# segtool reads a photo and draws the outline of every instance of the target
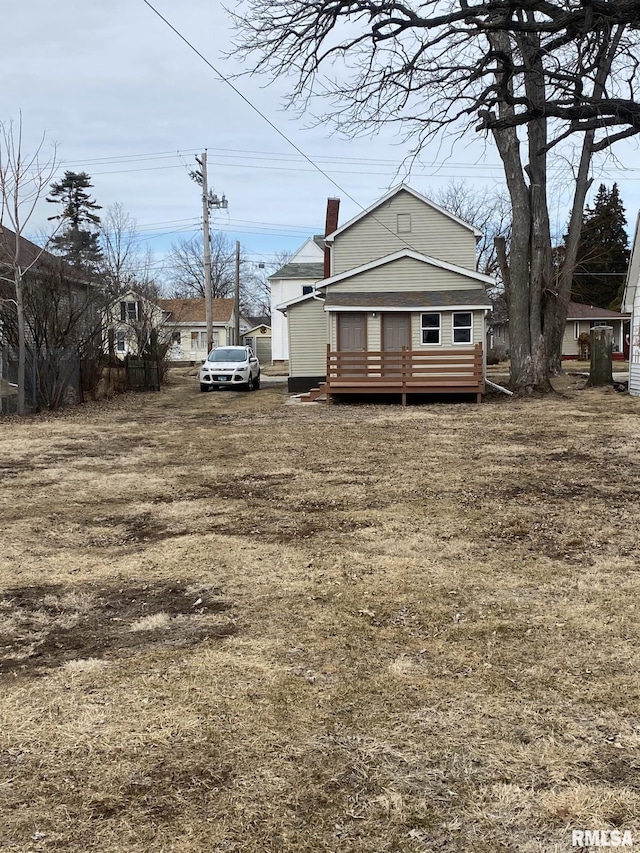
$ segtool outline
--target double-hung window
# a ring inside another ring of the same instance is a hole
[[[138,301],[120,301],[120,318],[121,322],[137,322],[140,318],[140,311]]]
[[[473,323],[472,312],[457,312],[452,314],[452,344],[468,344],[472,343],[473,337]]]
[[[116,330],[116,352],[125,352],[126,348],[126,336],[124,330]]]
[[[421,336],[422,344],[433,345],[439,345],[441,342],[441,313],[425,313],[421,315]]]

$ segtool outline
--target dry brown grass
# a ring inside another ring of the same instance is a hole
[[[640,745],[638,611],[640,500],[640,401],[605,390],[580,391],[571,379],[553,399],[523,402],[499,397],[486,404],[285,406],[282,384],[249,394],[199,394],[194,378],[178,374],[162,393],[124,397],[54,416],[0,422],[2,550],[0,575],[0,851],[288,853],[455,851],[565,851],[571,849],[570,828],[624,828],[640,839]]]

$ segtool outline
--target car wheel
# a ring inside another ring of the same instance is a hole
[[[200,392],[206,392],[210,390],[210,386],[206,384],[202,383],[200,383]]]
[[[254,390],[254,382],[253,378],[250,373],[246,385],[246,391],[250,392]]]
[[[260,387],[261,380],[261,376],[260,372],[258,372],[254,385],[254,386],[257,391]]]

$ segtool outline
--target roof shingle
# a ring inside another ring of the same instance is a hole
[[[189,299],[158,299],[158,305],[170,315],[170,320],[177,323],[206,322],[206,302],[204,298],[193,298]],[[213,298],[212,303],[212,314],[214,323],[230,323],[233,314],[234,299]]]
[[[332,293],[329,288],[324,305],[331,308],[349,307],[376,308],[405,308],[409,309],[432,308],[445,308],[474,305],[491,308],[492,304],[491,300],[484,289],[470,289],[443,291],[406,291],[384,292],[346,292]]]

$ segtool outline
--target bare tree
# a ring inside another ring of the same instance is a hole
[[[82,364],[83,381],[82,387],[91,391],[98,382],[102,347],[102,318],[106,300],[104,291],[85,279],[78,277],[77,272],[62,261],[45,251],[41,253],[38,263],[23,276],[23,297],[25,333],[32,355],[32,363],[35,381],[34,401],[39,408],[55,409],[65,401],[70,385],[79,388],[79,372]],[[12,347],[20,340],[15,312],[4,315],[3,336]],[[23,254],[40,252],[39,248],[23,238]]]
[[[24,228],[32,216],[39,201],[45,193],[57,167],[55,145],[49,158],[43,158],[44,134],[32,155],[24,155],[22,141],[22,116],[16,125],[0,123],[0,208],[1,262],[8,275],[2,277],[11,281],[14,288],[15,300],[18,353],[18,381],[17,410],[19,415],[25,415],[25,378],[26,356],[24,287],[25,274],[40,260],[44,248],[27,256],[22,236]]]
[[[107,209],[106,215],[102,217],[100,237],[102,250],[102,270],[108,287],[115,296],[129,288],[146,284],[152,280],[152,270],[153,258],[149,249],[140,249],[140,240],[137,230],[136,220],[128,214],[120,203],[115,203]]]
[[[508,240],[510,234],[511,216],[510,203],[507,193],[498,188],[475,188],[460,180],[453,179],[444,187],[432,194],[433,201],[451,213],[480,230],[482,234],[477,246],[477,263],[478,271],[486,275],[501,278],[495,242],[497,237],[503,237]]]
[[[174,244],[167,261],[167,274],[170,280],[170,290],[175,297],[182,298],[196,297],[205,298],[204,283],[205,279],[203,243],[202,236],[187,239]],[[213,298],[227,298],[233,295],[235,276],[235,247],[223,232],[211,232],[211,278]]]
[[[289,99],[305,108],[314,96],[326,97],[331,106],[319,121],[333,121],[341,132],[354,135],[392,125],[404,132],[416,158],[429,141],[444,133],[475,133],[492,138],[501,158],[510,199],[512,226],[509,255],[504,254],[505,283],[509,289],[512,385],[521,393],[550,388],[550,376],[560,368],[561,343],[585,200],[590,185],[593,158],[619,140],[640,133],[640,106],[635,99],[640,74],[637,0],[596,3],[567,3],[563,0],[460,0],[444,5],[438,0],[402,4],[385,0],[341,0],[320,4],[307,0],[249,0],[246,13],[234,15],[239,34],[235,48],[256,73],[267,70],[277,76],[294,75]],[[555,268],[549,212],[549,163],[571,160],[572,201],[563,266]]]

